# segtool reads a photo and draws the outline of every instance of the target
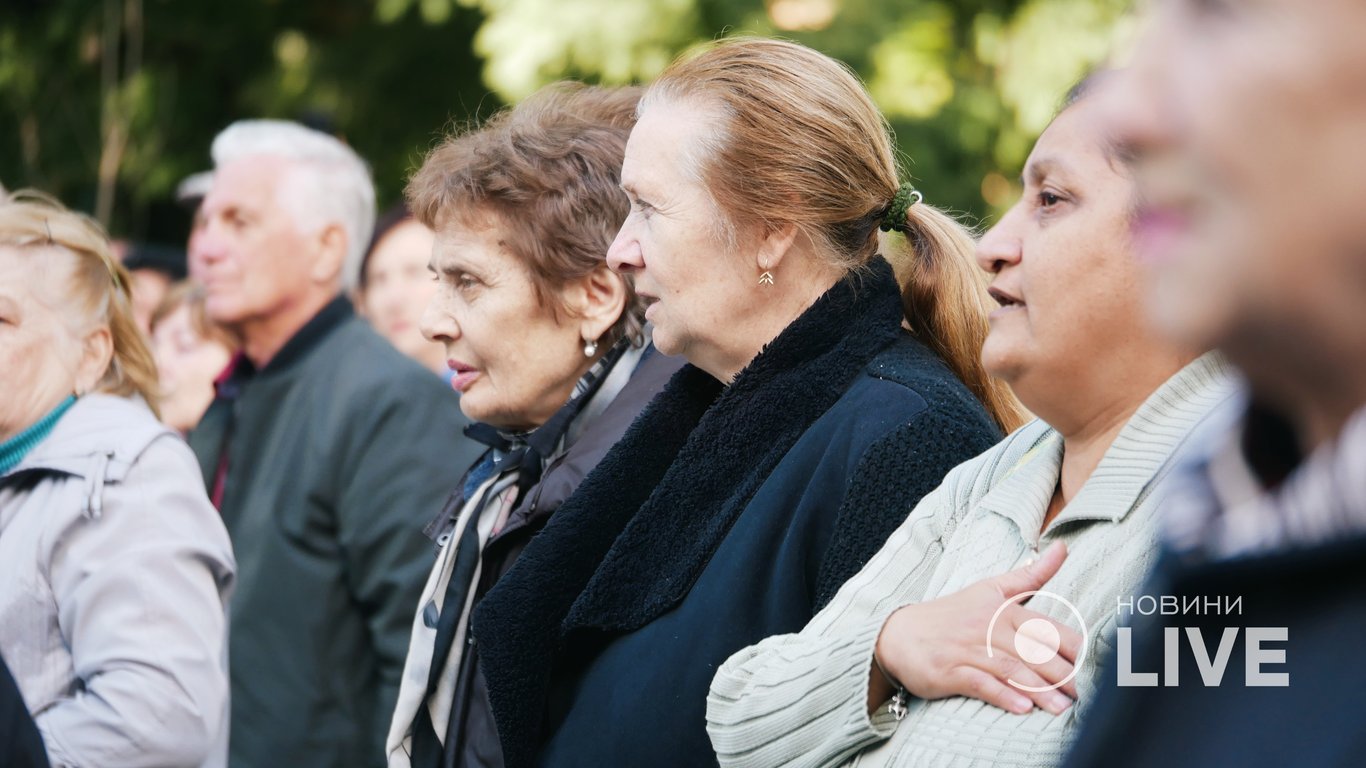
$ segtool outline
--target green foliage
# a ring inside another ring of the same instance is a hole
[[[8,0],[0,6],[0,182],[9,187],[36,186],[75,206],[107,214],[116,235],[178,241],[189,222],[170,202],[179,179],[209,166],[208,145],[216,132],[234,119],[261,116],[308,118],[328,124],[372,162],[383,203],[396,201],[408,172],[441,133],[564,76],[609,83],[647,81],[681,51],[726,34],[745,33],[788,36],[843,60],[863,76],[896,132],[909,174],[933,202],[980,217],[1009,204],[1018,167],[1066,88],[1106,54],[1127,29],[1128,0],[238,0],[226,4],[180,0]]]

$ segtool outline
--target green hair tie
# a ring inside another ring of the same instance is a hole
[[[907,216],[909,209],[923,199],[922,193],[914,188],[910,183],[902,183],[898,188],[892,200],[881,216],[880,230],[885,231],[897,230],[903,233],[907,231]]]

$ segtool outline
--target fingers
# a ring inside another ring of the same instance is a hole
[[[998,654],[992,658],[991,674],[1006,685],[1030,700],[1031,706],[1036,706],[1054,715],[1060,715],[1072,705],[1073,698],[1058,689],[1054,688],[1053,682],[1038,674],[1037,669],[1013,657],[1002,654]]]
[[[1034,702],[1022,692],[1005,684],[994,675],[975,667],[965,666],[955,669],[952,675],[953,685],[961,695],[980,700],[1015,714],[1026,714],[1033,709]]]
[[[1077,697],[1074,675],[1075,652],[1080,648],[1080,637],[1068,627],[1050,618],[1017,606],[1012,606],[997,624],[990,640],[993,655],[1013,659],[1034,673],[1040,680],[1029,682],[1017,677],[1017,682],[1037,687],[1045,686],[1054,687],[1073,700]]]
[[[1000,575],[991,580],[1005,599],[1022,593],[1039,589],[1057,573],[1067,555],[1066,545],[1059,541],[1050,545],[1031,563]]]

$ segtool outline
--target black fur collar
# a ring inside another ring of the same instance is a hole
[[[643,626],[681,602],[753,494],[795,442],[842,395],[870,361],[901,334],[902,312],[899,290],[889,264],[881,258],[839,282],[761,352],[727,387],[691,364],[681,369],[526,549],[474,613],[472,631],[481,647],[481,659],[508,766],[531,765],[539,748],[549,680],[557,659],[570,646],[580,650],[594,630],[629,631]]]

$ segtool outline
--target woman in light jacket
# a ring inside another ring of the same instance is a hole
[[[734,655],[719,669],[707,705],[708,732],[723,766],[1052,766],[1060,763],[1095,679],[1098,658],[1115,633],[1117,604],[1133,598],[1154,558],[1161,481],[1190,432],[1234,391],[1221,361],[1168,342],[1145,327],[1138,268],[1128,234],[1136,191],[1121,149],[1109,143],[1086,82],[1070,94],[1063,112],[1041,136],[1024,169],[1024,197],[981,239],[977,262],[992,275],[991,292],[1001,306],[993,315],[982,357],[1039,417],[994,448],[951,471],[940,487],[923,499],[883,548],[801,632],[767,639]]]
[[[206,496],[193,455],[179,437],[158,422],[152,409],[157,369],[133,318],[126,271],[113,260],[106,238],[92,221],[31,195],[0,197],[0,537],[0,648],[37,723],[54,766],[219,766],[226,760],[227,702],[225,606],[235,567],[226,531]]]

